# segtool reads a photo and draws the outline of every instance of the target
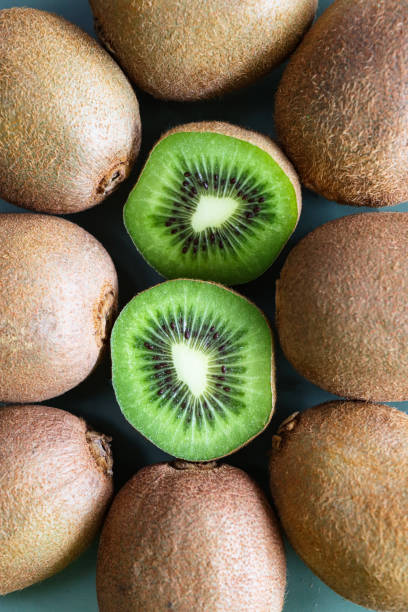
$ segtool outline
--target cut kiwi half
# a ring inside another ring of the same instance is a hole
[[[188,277],[212,280],[230,285],[247,282],[259,276],[272,264],[295,229],[301,209],[301,192],[298,178],[291,164],[277,146],[268,137],[228,124],[215,122],[188,124],[176,128],[163,136],[153,149],[136,185],[130,195],[125,207],[124,218],[126,227],[137,248],[151,266],[166,278]]]
[[[264,430],[272,417],[275,398],[273,345],[270,327],[262,312],[248,300],[232,291],[214,283],[187,279],[179,279],[162,283],[139,294],[124,308],[114,326],[112,337],[113,384],[118,402],[126,419],[149,440],[166,452],[176,457],[191,461],[208,461],[230,454]]]

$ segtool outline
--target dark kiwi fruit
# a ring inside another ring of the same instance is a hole
[[[149,263],[166,278],[186,277],[213,280],[229,285],[247,282],[259,276],[272,264],[296,227],[301,207],[301,190],[295,171],[278,147],[267,137],[226,123],[204,122],[183,125],[167,132],[155,146],[125,207],[125,224],[136,246]]]
[[[292,545],[308,566],[327,584],[342,596],[362,606],[384,612],[407,612],[408,606],[408,415],[389,406],[357,401],[335,401],[309,409],[302,413],[297,412],[283,422],[273,440],[270,462],[270,480],[273,497],[283,526]]]
[[[193,461],[208,461],[231,453],[248,442],[266,427],[272,416],[275,398],[273,350],[271,332],[267,321],[259,309],[245,298],[221,286],[209,282],[190,280],[175,280],[160,284],[137,295],[124,309],[115,324],[112,335],[113,383],[117,399],[124,415],[134,427],[160,448],[177,457]]]

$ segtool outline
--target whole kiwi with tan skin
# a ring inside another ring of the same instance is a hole
[[[305,562],[321,579],[342,596],[360,605],[384,612],[406,612],[408,599],[408,574],[406,570],[408,554],[408,415],[389,406],[362,402],[334,401],[294,414],[283,422],[273,440],[270,464],[271,491],[283,526],[292,545]]]
[[[14,204],[42,212],[61,214],[78,212],[99,203],[117,187],[129,174],[140,147],[141,129],[138,102],[130,84],[116,63],[89,35],[57,15],[27,7],[0,10],[0,197]]]
[[[108,438],[88,428],[83,420],[65,411],[45,406],[21,405],[0,407],[0,595],[28,587],[57,573],[79,556],[93,540],[100,526],[113,492],[112,475],[112,457]]]
[[[94,237],[75,224],[57,217],[29,214],[0,214],[0,401],[9,403],[37,402],[62,394],[82,382],[91,372],[104,352],[117,306],[118,282],[114,265],[108,253]]]
[[[283,545],[276,520],[263,493],[245,472],[227,465],[213,463],[195,464],[178,461],[171,464],[157,464],[140,470],[123,488],[115,499],[103,528],[98,555],[97,576],[98,601],[101,612],[151,612],[170,610],[181,612],[197,612],[233,610],[237,612],[257,611],[280,612],[283,606],[286,578],[286,567]]]
[[[265,74],[282,61],[292,52],[313,20],[317,6],[317,0],[281,0],[275,3],[268,0],[153,0],[139,0],[133,3],[126,0],[89,0],[95,19],[95,29],[106,46],[115,56],[131,79],[140,87],[156,97],[183,101],[210,98],[247,85]]]
[[[275,117],[278,135],[285,151],[293,162],[304,185],[331,200],[350,205],[380,207],[393,205],[408,200],[408,110],[406,102],[408,95],[408,13],[406,0],[335,0],[311,28],[292,57],[283,75],[276,97]]]

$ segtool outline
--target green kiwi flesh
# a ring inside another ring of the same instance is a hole
[[[248,442],[265,428],[271,419],[274,403],[274,376],[272,340],[269,325],[257,307],[241,296],[221,286],[208,282],[183,279],[165,282],[139,294],[126,306],[115,323],[112,335],[113,384],[118,402],[124,415],[133,426],[157,446],[171,455],[191,461],[208,461],[231,453]]]
[[[263,149],[239,138],[213,132],[186,131],[168,134],[155,146],[140,177],[125,206],[124,218],[126,227],[137,248],[151,266],[166,278],[188,277],[212,280],[230,285],[248,282],[261,275],[274,261],[294,230],[298,219],[298,197],[292,181],[275,159]]]

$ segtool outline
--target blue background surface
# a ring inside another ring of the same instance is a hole
[[[144,261],[133,246],[123,227],[122,208],[149,151],[162,132],[174,125],[199,120],[225,120],[274,136],[273,111],[274,95],[283,70],[283,65],[253,86],[219,100],[189,104],[158,101],[138,90],[143,129],[142,149],[135,169],[130,179],[104,203],[88,211],[66,217],[80,225],[97,237],[110,253],[118,270],[120,285],[120,305],[125,305],[134,294],[162,280]],[[89,379],[72,391],[46,403],[82,416],[97,429],[113,436],[113,448],[115,463],[115,483],[117,490],[142,466],[170,458],[140,436],[122,417],[111,387],[110,365],[107,358]],[[81,558],[65,570],[51,579],[22,591],[0,598],[0,612],[96,612],[95,569],[97,546],[96,542]],[[334,397],[299,377],[277,348],[278,397],[277,409],[270,427],[250,445],[228,458],[227,462],[247,470],[263,487],[267,494],[267,457],[272,435],[281,421],[293,412],[305,409]],[[252,299],[267,315],[272,323],[274,318],[274,284],[288,252],[299,239],[314,228],[334,218],[373,209],[360,209],[334,204],[304,189],[303,211],[297,230],[274,266],[256,281],[239,287],[239,291]],[[356,612],[364,609],[341,598],[321,582],[304,564],[286,541],[288,568],[287,596],[284,612]],[[0,0],[0,8],[29,5],[33,7],[58,13],[94,35],[91,11],[86,0]],[[0,200],[0,212],[22,212],[24,211]],[[331,0],[320,0],[318,15],[331,4]],[[408,212],[408,203],[387,210]],[[408,412],[408,403],[395,404],[395,406]]]

